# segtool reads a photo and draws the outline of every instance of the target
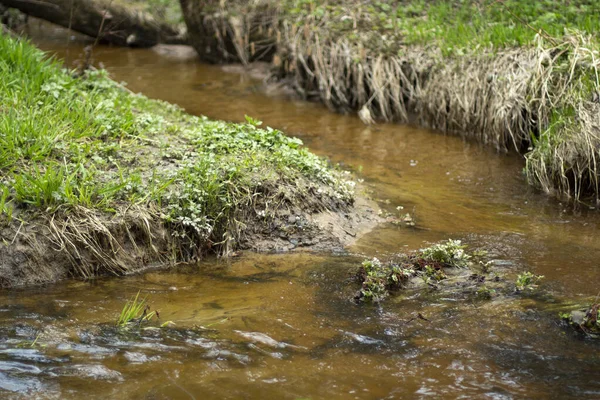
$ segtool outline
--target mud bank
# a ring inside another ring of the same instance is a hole
[[[5,133],[2,137],[0,196],[0,284],[4,287],[45,283],[70,276],[87,278],[107,274],[122,275],[150,268],[197,260],[208,254],[230,255],[239,249],[287,251],[297,248],[324,250],[340,248],[373,227],[379,221],[367,200],[356,201],[356,190],[349,174],[335,168],[303,147],[301,141],[270,128],[260,129],[261,122],[247,117],[247,124],[233,124],[192,116],[175,106],[133,94],[108,78],[104,72],[85,71],[79,76],[69,75],[29,44],[0,35],[2,51],[3,102],[7,110],[0,118]]]
[[[345,248],[383,221],[374,211],[376,205],[366,198],[358,196],[356,204],[341,211],[332,211],[313,212],[300,208],[278,210],[273,215],[273,221],[268,224],[258,220],[246,222],[247,226],[240,234],[238,243],[230,245],[227,253],[218,253],[224,249],[209,242],[196,244],[200,247],[197,254],[184,254],[171,236],[174,232],[154,216],[147,214],[147,210],[127,211],[114,215],[99,212],[91,214],[87,209],[70,209],[35,217],[25,222],[28,216],[0,230],[0,287],[5,288],[38,285],[69,278],[91,278],[104,275],[128,275],[152,269],[165,269],[182,262],[192,262],[214,253],[226,256],[237,256],[241,250],[260,252],[288,252],[292,251],[343,252]]]

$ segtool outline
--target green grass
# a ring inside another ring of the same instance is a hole
[[[550,37],[562,37],[566,30],[574,29],[597,35],[600,30],[600,3],[594,0],[555,1],[551,0],[526,1],[522,0],[482,0],[428,1],[420,0],[400,1],[384,0],[369,2],[354,0],[315,1],[311,0],[289,0],[283,4],[285,18],[294,18],[298,20],[319,20],[323,30],[335,37],[345,37],[360,41],[376,50],[396,52],[404,45],[436,45],[446,52],[461,52],[468,49],[493,47],[497,48],[530,45],[537,33]]]
[[[155,312],[148,312],[149,308],[146,297],[140,299],[140,292],[138,291],[137,295],[126,302],[117,320],[116,327],[122,328],[126,327],[131,322],[137,322],[140,324],[150,320],[155,314]]]
[[[64,214],[77,207],[100,213],[108,218],[118,218],[133,206],[144,208],[159,216],[171,233],[193,246],[226,241],[234,230],[250,220],[269,218],[277,207],[297,205],[304,210],[344,207],[353,201],[352,183],[347,181],[346,175],[329,167],[326,161],[310,153],[299,141],[271,128],[262,129],[259,122],[248,117],[248,124],[234,124],[188,115],[176,106],[133,94],[109,79],[104,71],[89,72],[82,78],[74,77],[31,45],[2,35],[0,39],[0,212],[5,223],[15,217],[29,221],[36,215],[48,216],[60,211]]]
[[[341,109],[355,108],[363,120],[370,122],[373,116],[380,119],[407,121],[411,111],[429,127],[475,137],[500,149],[515,148],[520,151],[528,150],[525,172],[530,183],[548,193],[585,202],[600,202],[600,138],[597,131],[599,110],[597,98],[600,91],[598,76],[600,45],[600,2],[593,0],[552,1],[484,0],[427,1],[421,0],[387,1],[333,0],[329,1],[287,0],[281,10],[280,18],[293,24],[286,36],[295,52],[302,52],[307,61],[296,62],[296,79],[310,87],[318,85],[328,106]],[[363,82],[360,86],[346,88],[347,82]],[[405,91],[400,99],[396,92],[398,87]],[[492,84],[495,91],[483,95]],[[353,63],[348,62],[346,54],[353,58]],[[397,78],[407,73],[408,79]],[[330,89],[333,80],[335,90]]]
[[[239,36],[247,39],[244,46],[236,46],[237,58],[243,62],[252,59],[254,47],[264,46],[260,54],[268,54],[274,44],[279,54],[273,59],[277,76],[292,80],[301,93],[319,98],[330,109],[343,112],[356,111],[363,122],[392,121],[405,123],[414,120],[430,128],[469,137],[504,151],[512,149],[526,153],[525,173],[530,183],[545,192],[580,201],[600,203],[600,136],[597,128],[600,124],[600,82],[598,78],[600,46],[600,2],[595,0],[550,1],[504,0],[377,0],[258,0],[250,2],[231,0],[223,11],[225,15],[248,16]],[[226,20],[205,18],[216,10],[203,13],[200,3],[191,2],[188,23],[201,25],[215,36],[228,25]],[[207,56],[206,48],[212,46],[211,54],[232,50],[206,40],[209,36],[190,29],[190,38],[202,56]],[[265,31],[270,41],[257,33]]]

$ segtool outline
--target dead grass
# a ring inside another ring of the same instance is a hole
[[[524,46],[462,48],[452,52],[445,51],[437,42],[433,45],[393,43],[393,50],[379,34],[359,29],[373,16],[353,8],[348,10],[356,25],[350,34],[331,29],[333,22],[317,17],[314,10],[298,18],[272,4],[269,13],[260,13],[256,7],[245,8],[243,14],[245,23],[241,25],[236,17],[228,21],[226,10],[221,10],[219,24],[206,27],[209,36],[228,31],[237,42],[234,50],[223,60],[249,62],[259,44],[277,45],[277,53],[271,58],[276,68],[274,75],[279,79],[286,79],[306,98],[319,100],[334,111],[357,112],[363,122],[390,121],[406,123],[415,118],[420,125],[455,134],[490,145],[501,151],[513,149],[526,154],[526,174],[530,183],[549,193],[582,201],[592,196],[598,202],[599,117],[597,103],[591,102],[600,95],[598,80],[598,42],[592,34],[569,30],[563,37],[551,37],[545,32],[535,36],[534,41]],[[254,43],[258,31],[268,35]],[[198,20],[190,15],[188,26]]]

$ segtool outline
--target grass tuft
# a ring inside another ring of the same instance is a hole
[[[155,312],[149,312],[149,306],[146,301],[147,297],[141,298],[139,290],[135,297],[132,297],[124,306],[117,320],[117,327],[122,328],[127,327],[130,323],[135,322],[139,325],[150,320],[155,314]]]

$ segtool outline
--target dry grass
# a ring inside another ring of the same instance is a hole
[[[249,62],[260,45],[277,46],[277,52],[272,60],[276,68],[275,77],[286,79],[306,98],[317,99],[333,110],[344,112],[357,111],[362,122],[393,121],[404,123],[415,118],[420,125],[470,138],[492,146],[501,151],[513,149],[527,154],[526,172],[529,182],[546,192],[580,201],[592,195],[598,203],[599,116],[597,103],[591,102],[600,91],[598,80],[598,40],[590,34],[573,31],[562,37],[551,37],[544,31],[527,46],[497,48],[489,47],[463,48],[450,54],[438,45],[404,44],[400,41],[386,43],[379,33],[360,30],[361,26],[373,25],[372,16],[358,8],[348,8],[349,18],[357,22],[351,35],[331,29],[333,22],[308,14],[296,19],[279,6],[261,3],[260,7],[248,7],[243,14],[245,23],[241,24],[235,17],[228,20],[226,10],[221,10],[219,24],[205,27],[217,37],[225,38],[219,32],[233,32],[230,36],[236,40],[235,50],[224,59]],[[261,32],[260,42],[255,42],[257,32]],[[219,46],[224,53],[227,46],[223,42]],[[270,9],[268,13],[258,12],[266,8]]]
[[[147,208],[135,207],[118,213],[119,217],[111,220],[107,219],[105,214],[81,207],[74,207],[63,213],[55,213],[48,217],[47,223],[50,233],[50,239],[53,244],[53,250],[65,254],[70,261],[72,271],[75,276],[87,278],[106,273],[120,275],[133,270],[138,270],[151,261],[173,262],[177,260],[169,256],[165,251],[173,240],[167,235],[162,222],[158,213],[151,214]]]

